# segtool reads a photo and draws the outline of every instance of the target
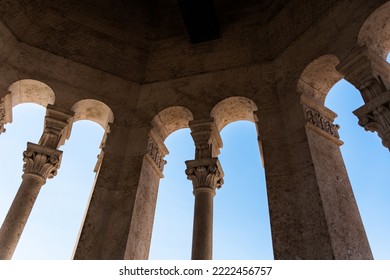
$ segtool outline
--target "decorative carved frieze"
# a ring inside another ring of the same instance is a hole
[[[57,173],[58,168],[59,170],[62,155],[62,151],[57,150],[42,146],[31,143],[27,143],[27,150],[23,154],[23,162],[24,160],[23,172],[26,174],[33,174],[38,175],[45,179],[52,179]]]
[[[386,92],[372,100],[358,109],[353,112],[359,118],[359,123],[364,129],[368,131],[374,132],[376,131],[381,139],[384,146],[390,149],[390,92]]]
[[[187,168],[185,172],[186,172],[187,178],[192,181],[194,190],[199,187],[206,187],[214,189],[222,187],[224,174],[220,164],[218,158],[208,158],[206,159],[198,159],[194,160],[186,161]]]
[[[339,125],[335,125],[332,120],[319,112],[310,107],[304,106],[305,117],[307,122],[319,128],[330,135],[338,139],[340,138],[338,133]]]
[[[46,112],[44,130],[42,135],[39,141],[39,145],[49,147],[55,149],[64,144],[65,140],[70,136],[71,124],[71,120],[74,114],[72,111],[62,109],[53,105],[48,104]]]
[[[161,172],[163,172],[164,166],[167,162],[164,159],[165,155],[160,151],[159,147],[153,139],[152,137],[149,137],[148,142],[147,149],[147,153]]]

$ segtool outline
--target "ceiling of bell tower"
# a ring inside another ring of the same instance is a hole
[[[251,0],[132,0],[0,0],[0,18],[20,42],[124,78],[139,82],[160,80],[220,69],[245,65],[256,62],[272,59],[313,22],[333,1],[318,1],[322,3],[300,4],[306,1],[268,0],[259,1]],[[299,10],[311,9],[318,12],[302,17]],[[294,26],[289,23],[298,20]]]

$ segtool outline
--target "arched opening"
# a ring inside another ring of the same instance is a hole
[[[114,121],[114,117],[111,109],[107,105],[100,101],[91,99],[85,99],[79,101],[73,105],[72,110],[75,113],[74,118],[74,122],[80,120],[89,120],[95,122],[101,126],[108,134],[109,130],[109,124]]]
[[[340,137],[345,144],[340,147],[343,157],[364,225],[373,255],[375,259],[390,259],[390,219],[387,214],[390,210],[389,202],[388,175],[388,168],[390,165],[390,159],[389,154],[385,151],[380,139],[376,134],[368,133],[357,124],[357,118],[351,112],[363,104],[359,91],[345,80],[340,80],[330,89],[325,102],[326,106],[338,113],[338,116],[336,120],[340,127],[339,131]]]
[[[272,245],[269,213],[264,170],[262,166],[258,145],[256,128],[253,122],[245,121],[240,121],[235,121],[225,126],[221,132],[221,137],[223,140],[224,146],[219,157],[223,169],[225,174],[223,187],[218,190],[215,199],[215,207],[214,218],[215,222],[214,233],[214,259],[273,259],[273,252]]]
[[[257,126],[257,118],[254,113],[258,107],[248,98],[237,96],[225,99],[218,103],[211,112],[224,144],[219,158],[225,174],[224,184],[215,197],[215,211],[214,218],[215,222],[214,235],[214,259],[273,259],[270,223],[266,190],[264,170],[261,165],[261,155],[259,149]]]
[[[90,192],[90,187],[94,180],[95,175],[93,171],[96,164],[96,155],[100,152],[99,145],[102,140],[104,131],[100,126],[104,125],[108,130],[108,123],[113,120],[112,113],[105,104],[98,115],[103,116],[99,120],[94,113],[92,121],[86,120],[91,117],[78,108],[88,109],[88,106],[76,106],[77,115],[74,121],[71,137],[67,144],[60,148],[63,152],[61,166],[57,175],[51,180],[47,180],[38,197],[13,257],[15,259],[70,259],[80,227]],[[7,202],[2,204],[1,217],[4,218],[20,184],[20,176],[22,172],[22,153],[25,149],[28,141],[37,143],[42,133],[45,110],[40,106],[33,104],[23,104],[14,107],[14,126],[10,127],[8,132],[0,138],[0,149],[3,149],[2,155],[6,155],[10,151],[14,150],[14,146],[21,142],[18,151],[6,157],[7,161],[3,160],[0,164],[5,165],[0,172],[8,172],[1,175],[6,183],[0,191],[8,193],[1,198],[7,197]],[[89,102],[90,106],[102,105],[97,101]],[[15,133],[15,129],[24,132],[25,136]],[[19,113],[24,113],[21,119]]]
[[[54,104],[55,99],[55,95],[52,89],[47,85],[39,81],[30,79],[25,79],[18,81],[11,84],[8,89],[12,96],[12,107],[22,103],[35,103],[45,107],[49,104]]]
[[[336,56],[328,54],[320,57],[311,62],[304,70],[301,75],[298,81],[297,88],[298,92],[305,96],[309,97],[312,101],[319,105],[324,105],[325,99],[327,94],[334,84],[339,81],[342,77],[342,75],[336,71],[335,67],[339,64],[339,60]]]
[[[187,143],[190,138],[188,128],[189,123],[193,118],[192,113],[186,108],[178,106],[174,106],[165,109],[158,113],[151,121],[152,128],[149,134],[147,150],[142,166],[141,177],[139,181],[134,209],[135,213],[143,213],[143,215],[134,215],[130,229],[128,244],[125,255],[125,259],[140,259],[155,258],[159,259],[170,258],[179,258],[177,255],[173,257],[176,251],[174,247],[180,244],[175,242],[170,243],[171,239],[175,232],[180,232],[181,228],[180,221],[173,222],[174,217],[165,213],[170,213],[175,212],[176,207],[180,206],[174,202],[183,199],[180,195],[185,193],[185,185],[191,186],[189,182],[186,182],[180,186],[184,188],[182,192],[176,192],[178,184],[171,185],[172,181],[177,182],[178,178],[185,178],[184,168],[181,176],[179,170],[175,170],[175,174],[169,173],[171,166],[166,173],[164,157],[169,153],[165,141],[171,134],[182,132],[187,132]],[[178,154],[177,150],[182,144],[181,140],[171,151],[174,159]],[[168,245],[171,249],[167,252],[163,248]],[[189,151],[194,151],[193,145]],[[191,188],[188,188],[188,192],[191,193]],[[160,179],[164,178],[160,185]],[[158,228],[156,232],[153,227]],[[185,153],[178,156],[185,156]],[[168,177],[164,177],[167,173]],[[152,248],[149,244],[153,244]]]
[[[91,121],[83,120],[73,124],[71,137],[61,149],[63,153],[61,165],[57,175],[43,186],[17,248],[13,259],[71,259],[74,247],[76,243],[82,221],[93,183],[95,175],[93,171],[96,163],[96,157],[100,151],[99,145],[103,136],[104,132],[100,126]]]
[[[389,258],[388,251],[390,242],[385,236],[389,229],[386,222],[387,216],[382,216],[383,220],[380,219],[382,213],[388,212],[388,200],[384,199],[387,195],[388,191],[385,185],[388,180],[384,177],[387,172],[386,166],[390,165],[390,159],[383,149],[380,139],[377,135],[365,132],[358,124],[358,119],[351,113],[364,104],[360,92],[343,78],[335,69],[339,59],[332,55],[325,55],[315,60],[306,67],[301,76],[298,83],[298,91],[301,95],[301,100],[305,115],[307,108],[316,114],[316,121],[306,118],[308,122],[313,121],[314,126],[323,131],[322,136],[326,137],[339,145],[341,150],[340,157],[334,151],[328,150],[328,154],[333,154],[332,158],[339,158],[338,165],[345,165],[346,182],[351,185],[355,197],[374,258],[384,259]],[[334,118],[337,124],[338,130],[333,123]],[[313,152],[314,157],[317,152]]]
[[[33,142],[37,142],[41,136],[44,120],[45,110],[41,105],[27,103],[18,105],[13,108],[13,121],[14,125],[7,128],[7,133],[1,135],[0,140],[0,152],[1,156],[0,165],[0,175],[1,179],[0,196],[0,223],[2,224],[17,192],[22,179],[21,176],[23,173],[22,169],[23,163],[22,158],[22,154],[26,149],[26,144],[28,141]],[[26,255],[30,249],[32,251],[40,249],[32,247],[37,243],[31,243],[28,247],[23,249],[20,245],[14,255],[14,258],[28,258]],[[26,229],[31,228],[31,223],[27,223]],[[24,239],[26,235],[22,235],[22,239]]]
[[[28,103],[34,103],[45,107],[49,104],[54,104],[55,100],[55,95],[52,89],[47,85],[39,81],[30,79],[25,79],[14,82],[8,88],[0,97],[0,134],[5,131],[4,126],[9,123],[12,123],[12,108],[19,104]]]
[[[194,157],[194,145],[189,128],[183,128],[175,131],[167,137],[164,143],[170,152],[165,158],[167,163],[164,169],[164,177],[160,182],[156,206],[156,211],[153,229],[150,254],[149,259],[191,259],[192,234],[193,222],[194,198],[192,191],[192,185],[185,173],[186,166],[185,161]]]
[[[213,254],[215,259],[273,259],[266,189],[260,187],[265,185],[265,181],[261,166],[257,138],[257,133],[254,123],[256,118],[253,112],[257,109],[255,104],[249,99],[242,97],[232,97],[222,101],[215,106],[211,114],[215,121],[217,128],[222,130],[222,137],[226,140],[227,145],[219,156],[226,179],[224,184],[215,197],[214,220],[214,247]],[[185,174],[185,160],[194,159],[194,144],[189,128],[174,130],[179,127],[188,127],[189,114],[180,114],[171,108],[158,117],[154,119],[153,123],[166,123],[160,126],[166,132],[162,135],[168,136],[164,142],[170,152],[166,158],[168,162],[164,169],[164,177],[160,183],[149,259],[190,259],[191,255],[193,218],[194,212],[194,197],[192,193],[193,186]],[[168,116],[174,116],[176,126],[166,120],[171,119],[165,114],[169,112]],[[177,116],[186,116],[181,122]]]

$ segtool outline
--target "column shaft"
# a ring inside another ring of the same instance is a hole
[[[22,183],[10,208],[0,230],[0,259],[11,259],[15,250],[19,240],[32,209],[41,188],[45,182],[44,178],[38,175],[32,174],[24,174]]]
[[[193,234],[192,251],[192,260],[212,260],[212,250],[213,228],[213,201],[215,194],[215,189],[208,187],[199,187],[194,190],[195,199],[194,216]]]

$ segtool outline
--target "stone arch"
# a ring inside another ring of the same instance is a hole
[[[324,105],[325,99],[327,94],[334,84],[344,77],[337,71],[335,67],[339,64],[339,60],[336,56],[329,54],[320,57],[312,61],[304,70],[300,76],[297,85],[297,89],[298,93],[307,96],[320,105]]]
[[[235,96],[224,99],[215,105],[211,112],[211,117],[213,117],[216,125],[219,131],[220,131],[227,125],[235,121],[243,120],[247,120],[253,122],[257,122],[257,118],[254,112],[258,109],[255,103],[250,99],[245,97],[239,96]]]
[[[29,79],[25,79],[12,83],[8,88],[9,93],[10,91],[12,103],[12,107],[22,103],[35,103],[44,107],[47,107],[48,104],[54,104],[55,100],[55,95],[53,90],[49,86],[42,82],[36,80]]]
[[[89,120],[97,123],[103,128],[105,132],[102,139],[100,146],[101,150],[100,154],[98,155],[98,159],[94,169],[94,173],[98,174],[103,160],[105,143],[107,138],[107,134],[110,130],[109,124],[114,122],[114,116],[112,111],[109,106],[102,102],[97,100],[91,99],[84,99],[75,103],[72,107],[72,111],[74,112],[73,123],[80,120]]]
[[[133,218],[128,237],[125,255],[125,259],[148,259],[157,200],[157,196],[160,180],[163,176],[163,170],[166,163],[164,158],[169,152],[164,142],[169,135],[179,129],[189,127],[189,123],[193,118],[191,111],[184,107],[178,106],[173,106],[164,109],[154,116],[151,122],[151,128],[148,136],[146,153],[143,159],[134,208],[135,213],[143,213]]]
[[[358,37],[358,41],[359,45],[365,45],[374,51],[385,59],[390,50],[390,1],[381,6],[372,13],[366,20],[363,24],[359,31]]]
[[[300,95],[300,100],[303,107],[304,116],[308,126],[325,137],[333,141],[339,146],[343,143],[339,140],[338,125],[332,124],[337,115],[336,113],[325,107],[324,103],[327,95],[330,90],[343,76],[336,70],[335,66],[339,64],[339,60],[336,56],[329,54],[320,57],[312,61],[304,70],[300,76],[297,85],[297,91]]]
[[[55,100],[55,95],[53,90],[49,86],[42,82],[36,80],[28,79],[24,79],[15,82],[11,84],[8,88],[0,97],[0,134],[5,131],[4,125],[8,123],[12,123],[12,108],[18,104],[27,103],[34,103],[45,107],[49,104],[54,104]]]
[[[191,111],[184,107],[180,106],[174,106],[163,109],[153,118],[151,123],[153,128],[158,134],[163,142],[170,134],[179,129],[185,128],[189,128],[189,121],[193,120],[193,115]]]
[[[112,111],[109,106],[102,102],[97,100],[91,99],[84,99],[77,102],[73,105],[72,110],[75,114],[73,119],[73,123],[79,120],[89,120],[93,121],[102,126],[105,131],[109,133],[109,124],[114,121],[114,116]]]

